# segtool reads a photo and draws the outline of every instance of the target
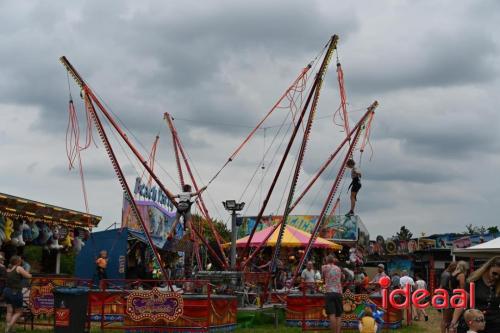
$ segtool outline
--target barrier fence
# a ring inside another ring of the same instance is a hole
[[[24,297],[26,308],[24,315],[25,325],[29,323],[31,327],[53,327],[55,322],[54,313],[54,289],[61,287],[88,289],[88,301],[86,326],[87,330],[93,321],[101,330],[151,331],[161,329],[161,331],[188,331],[207,332],[213,327],[230,329],[236,325],[237,302],[235,296],[213,294],[213,287],[207,280],[171,280],[167,281],[155,280],[102,280],[98,287],[91,280],[45,276],[33,278],[25,290]],[[289,325],[301,327],[303,331],[327,329],[328,325],[324,310],[324,290],[320,283],[303,283],[293,293],[276,291],[266,294],[272,275],[261,273],[244,273],[244,284],[257,289],[255,295],[271,303],[286,303],[286,318]],[[357,321],[361,304],[370,302],[380,307],[380,300],[367,292],[375,290],[377,285],[365,286],[348,282],[344,287],[344,323]],[[402,322],[402,311],[390,308],[384,310],[385,328],[392,323]],[[407,309],[407,325],[412,319],[411,309]]]

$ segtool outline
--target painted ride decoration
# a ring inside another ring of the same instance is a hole
[[[127,298],[126,313],[132,321],[136,321],[149,320],[153,322],[159,321],[160,319],[168,322],[172,322],[178,319],[183,313],[183,309],[184,307],[182,295],[178,293],[172,292],[161,291],[157,288],[153,288],[152,290],[144,291],[132,291]]]

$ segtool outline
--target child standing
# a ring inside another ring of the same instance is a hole
[[[485,327],[485,319],[483,314],[480,310],[476,309],[469,309],[465,311],[464,315],[464,319],[469,329],[466,333],[476,333],[480,331],[483,331]]]
[[[373,313],[371,308],[369,307],[365,307],[364,311],[364,315],[361,319],[359,323],[358,328],[360,333],[376,333],[378,328],[374,318],[373,317]]]
[[[175,230],[179,222],[181,217],[183,217],[184,226],[184,230],[187,230],[191,221],[191,212],[190,210],[193,202],[192,202],[191,198],[200,195],[207,188],[206,186],[202,188],[197,192],[191,193],[191,186],[186,183],[183,187],[183,192],[175,196],[175,198],[179,198],[179,200],[175,220],[168,236],[168,240],[171,240],[175,234]]]
[[[100,287],[102,287],[101,282],[103,280],[107,279],[107,263],[108,265],[107,251],[105,250],[101,250],[99,256],[96,261],[96,269],[98,282]]]
[[[357,194],[361,188],[361,170],[355,166],[355,162],[353,159],[349,159],[346,164],[347,168],[351,169],[351,180],[352,178],[351,185],[350,183],[349,187],[351,190],[351,194],[350,198],[351,202],[351,206],[350,210],[346,215],[346,216],[350,216],[354,215],[354,211],[357,199]]]

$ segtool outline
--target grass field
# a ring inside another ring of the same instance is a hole
[[[272,324],[272,319],[264,316],[260,318],[257,318],[251,322],[244,318],[239,322],[240,327],[235,332],[242,333],[297,333],[301,332],[301,328],[294,328],[286,327],[283,323],[283,317],[280,318],[280,326],[276,329]],[[428,312],[430,318],[428,322],[414,322],[411,326],[396,330],[385,330],[382,332],[401,333],[439,333],[439,324],[440,320],[439,313],[432,309]],[[52,332],[52,329],[30,331],[28,328],[27,332],[38,333],[45,333]],[[106,333],[123,333],[126,331],[120,330],[105,330]],[[4,332],[4,320],[0,324],[0,332]],[[19,325],[15,332],[23,332],[23,328]],[[101,331],[97,328],[92,329],[92,333],[100,332]],[[343,332],[356,332],[354,331],[343,330]],[[327,331],[319,331],[322,332],[329,332]]]

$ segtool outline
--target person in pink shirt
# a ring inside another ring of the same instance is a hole
[[[340,333],[342,324],[341,317],[343,312],[342,291],[342,271],[335,263],[335,258],[333,255],[329,255],[326,260],[327,264],[322,266],[322,274],[325,285],[325,309],[330,321],[330,326],[333,333]]]

